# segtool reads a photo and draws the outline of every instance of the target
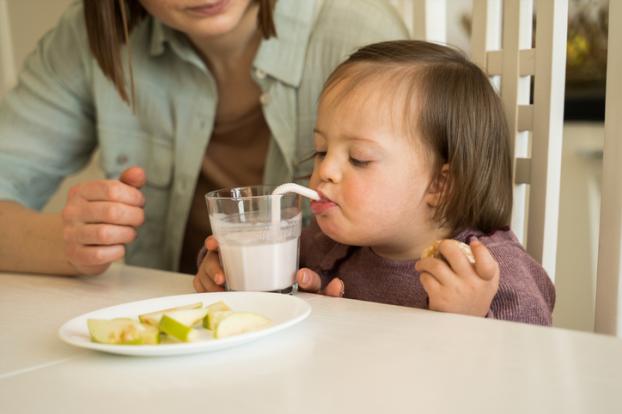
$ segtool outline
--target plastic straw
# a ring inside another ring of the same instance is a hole
[[[315,191],[311,189],[298,184],[292,183],[286,183],[277,187],[272,193],[273,196],[280,195],[278,196],[288,193],[296,193],[302,196],[315,200],[319,200],[320,198],[319,194]],[[281,218],[280,214],[281,210],[280,201],[281,197],[273,197],[272,202],[271,210],[272,223],[275,224],[280,222]]]

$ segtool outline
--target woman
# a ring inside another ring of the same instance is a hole
[[[309,174],[313,163],[303,161],[312,153],[312,130],[315,120],[315,105],[325,78],[342,59],[361,45],[408,35],[396,13],[382,0],[314,0],[85,0],[70,7],[56,28],[42,39],[36,52],[26,61],[18,85],[0,105],[0,270],[65,274],[98,274],[107,269],[111,262],[123,258],[130,264],[195,273],[194,258],[210,228],[202,196],[210,189],[232,185],[286,182]],[[81,169],[97,146],[101,149],[102,166],[109,180],[83,183],[71,189],[63,214],[37,213],[65,176]]]

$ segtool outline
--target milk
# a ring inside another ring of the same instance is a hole
[[[236,291],[270,291],[287,289],[295,283],[295,274],[298,267],[298,252],[299,238],[293,238],[280,243],[252,244],[220,243],[220,249],[222,262],[226,277],[228,289]]]
[[[298,258],[299,238],[301,230],[301,213],[297,214],[293,217],[273,223],[269,215],[259,220],[259,214],[246,213],[242,221],[240,214],[212,214],[210,218],[214,233],[218,240],[221,260],[224,270],[228,289],[236,291],[272,291],[285,290],[292,287],[295,282],[295,275],[298,268]]]

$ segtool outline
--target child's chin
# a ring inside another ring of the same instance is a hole
[[[345,244],[349,244],[347,239],[345,236],[344,238],[345,232],[341,230],[329,219],[325,217],[317,216],[316,219],[319,226],[322,232],[328,237],[338,243]]]

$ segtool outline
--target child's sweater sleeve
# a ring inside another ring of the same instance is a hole
[[[310,225],[302,231],[300,242],[299,268],[307,267],[319,274],[322,280],[322,288],[324,288],[335,275],[339,262],[348,254],[348,247],[334,241],[322,233],[322,232],[314,219]]]
[[[542,325],[552,325],[552,313],[555,301],[555,290],[552,282],[541,265],[531,258],[517,241],[507,241],[487,244],[485,238],[480,239],[488,247],[494,257],[498,261],[500,268],[500,280],[499,289],[492,303],[488,317],[499,319]]]

